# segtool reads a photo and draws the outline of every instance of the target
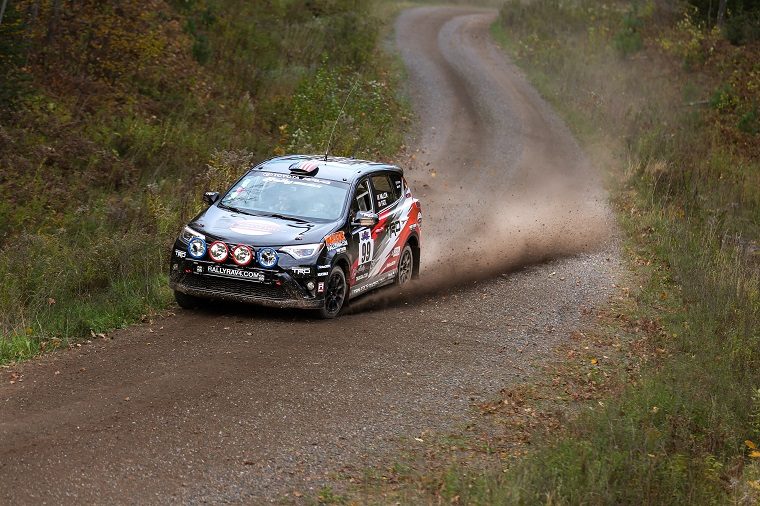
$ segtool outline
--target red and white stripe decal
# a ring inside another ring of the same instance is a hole
[[[318,168],[318,163],[314,161],[305,161],[300,165],[299,169],[305,172],[310,173],[314,171]]]

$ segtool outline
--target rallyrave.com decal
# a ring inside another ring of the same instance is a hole
[[[231,268],[214,265],[209,265],[205,271],[209,274],[227,277],[231,277],[250,280],[251,281],[264,281],[264,274],[260,272]]]

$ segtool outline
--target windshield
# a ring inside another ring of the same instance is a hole
[[[222,207],[233,208],[241,212],[255,214],[274,214],[312,220],[336,220],[341,216],[347,192],[347,185],[339,182],[295,175],[254,171],[248,174],[231,189],[221,202]]]

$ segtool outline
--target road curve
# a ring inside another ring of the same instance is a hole
[[[298,492],[304,495],[334,481],[338,472],[353,472],[389,459],[423,431],[450,431],[468,420],[471,402],[489,397],[508,384],[530,379],[539,363],[582,322],[581,310],[605,301],[618,269],[601,185],[565,127],[487,37],[493,11],[431,7],[404,11],[396,23],[396,43],[409,72],[408,91],[419,120],[405,165],[424,206],[424,281],[402,297],[387,293],[364,298],[349,314],[335,321],[316,321],[301,314],[220,304],[199,312],[185,311],[113,333],[111,337],[0,371],[0,504],[256,502]]]

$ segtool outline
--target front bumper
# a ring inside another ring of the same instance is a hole
[[[207,267],[216,265],[212,262],[185,259],[181,260],[174,259],[170,269],[169,284],[170,288],[182,293],[198,297],[255,304],[270,307],[287,308],[318,309],[324,306],[324,295],[312,293],[287,272],[259,269],[246,269],[247,272],[254,272],[261,275],[258,281],[207,274]]]

